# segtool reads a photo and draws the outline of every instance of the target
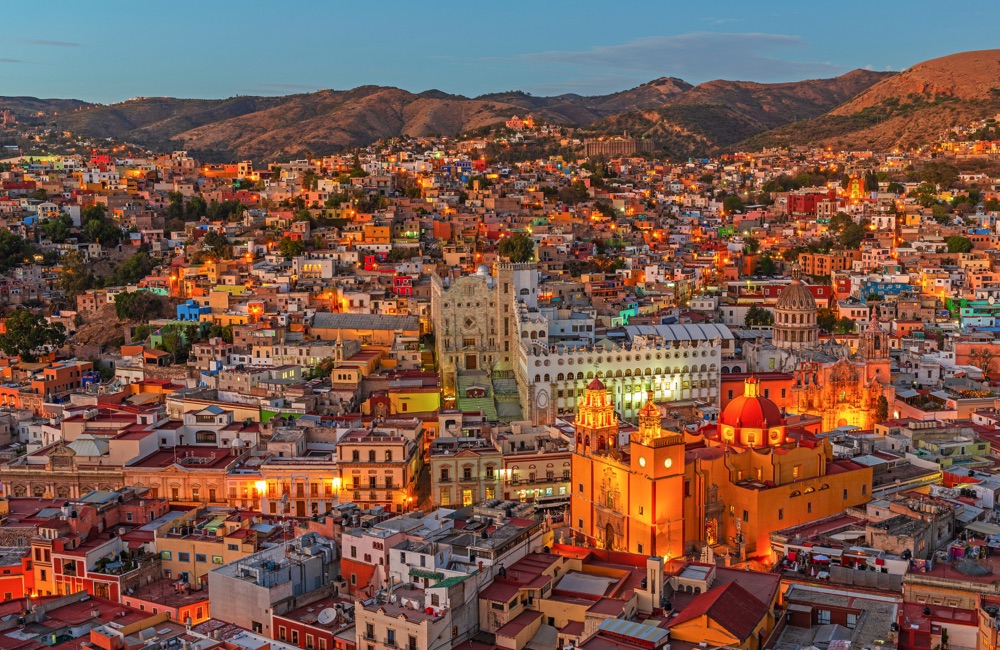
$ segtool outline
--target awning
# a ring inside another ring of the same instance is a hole
[[[822,563],[828,563],[830,562],[830,558],[828,556],[824,555],[817,555],[813,557],[813,561],[815,562]]]
[[[974,522],[969,524],[965,528],[966,530],[986,536],[1000,535],[1000,526],[984,522]]]

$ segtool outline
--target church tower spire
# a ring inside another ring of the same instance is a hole
[[[660,410],[654,402],[654,394],[652,390],[647,391],[647,401],[638,413],[638,434],[641,440],[647,442],[656,438],[660,437],[662,426],[662,415]]]
[[[595,378],[586,388],[582,404],[579,408],[574,425],[576,436],[576,445],[577,453],[605,452],[618,446],[618,440],[619,427],[613,404],[611,400],[606,387],[600,380]]]

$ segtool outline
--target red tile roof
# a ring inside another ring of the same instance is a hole
[[[735,582],[731,582],[723,586],[713,588],[697,597],[670,622],[670,627],[690,621],[704,615],[725,629],[742,642],[748,638],[767,613],[769,607]]]

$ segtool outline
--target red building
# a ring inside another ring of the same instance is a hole
[[[353,629],[351,639],[336,639],[335,635],[348,620],[343,612],[348,609],[353,610],[354,606],[353,602],[335,597],[330,597],[301,606],[282,615],[273,615],[272,634],[274,639],[296,646],[305,650],[352,650],[356,645],[353,641]],[[349,641],[349,645],[345,645],[345,641]]]
[[[802,215],[815,216],[817,213],[817,206],[820,201],[835,199],[835,192],[831,190],[826,192],[815,192],[793,193],[789,194],[787,200],[787,212],[792,215]]]
[[[408,275],[396,275],[393,279],[393,294],[399,296],[406,296],[408,297],[413,295],[413,277]]]

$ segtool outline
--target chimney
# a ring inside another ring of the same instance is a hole
[[[664,559],[655,555],[647,559],[647,587],[651,594],[654,608],[658,607],[663,597],[664,575]]]

